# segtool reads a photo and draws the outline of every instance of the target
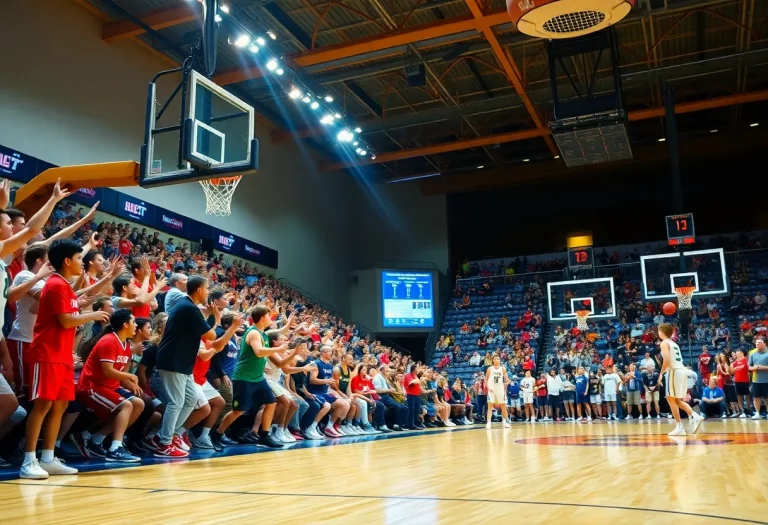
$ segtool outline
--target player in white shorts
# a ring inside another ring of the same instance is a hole
[[[696,413],[684,400],[687,390],[687,373],[684,365],[680,348],[671,338],[673,331],[672,324],[659,324],[658,334],[662,341],[660,347],[663,358],[663,364],[661,369],[659,383],[665,375],[666,395],[671,411],[676,421],[676,428],[667,434],[671,436],[682,436],[687,435],[681,422],[680,409],[686,412],[691,422],[692,432],[696,434],[704,418]]]
[[[510,382],[505,368],[501,367],[499,355],[493,358],[493,365],[486,370],[486,385],[488,385],[488,421],[486,427],[489,430],[492,426],[492,416],[494,406],[501,410],[503,419],[504,427],[509,429],[510,425],[508,421],[506,401],[506,392],[507,386]]]
[[[283,386],[282,381],[284,374],[282,367],[289,365],[293,358],[288,359],[286,355],[274,354],[269,356],[265,364],[264,373],[267,383],[271,389],[277,404],[274,415],[271,431],[272,438],[284,444],[296,443],[297,439],[288,431],[288,424],[299,407],[289,390]],[[285,335],[268,333],[272,346],[280,346],[285,340]]]

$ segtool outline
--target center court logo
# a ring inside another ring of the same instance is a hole
[[[592,436],[563,436],[531,438],[516,440],[517,444],[534,445],[569,446],[622,447],[650,447],[677,446],[681,445],[690,446],[744,445],[768,443],[768,434],[748,433],[714,433],[683,436],[673,438],[663,434],[659,435]]]

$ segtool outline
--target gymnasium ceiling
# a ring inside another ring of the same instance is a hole
[[[365,140],[375,149],[378,158],[363,161],[365,173],[382,181],[423,177],[422,186],[426,193],[473,190],[567,173],[546,127],[553,114],[545,42],[514,31],[501,0],[219,0],[236,8],[239,21],[254,32],[272,30],[277,38],[270,48],[313,84],[333,95],[350,121],[362,127]],[[766,139],[768,124],[768,0],[638,0],[638,6],[617,27],[624,105],[629,112],[629,136],[636,160],[665,154],[663,107],[665,86],[673,86],[682,146],[710,152],[712,141],[738,145]],[[251,102],[262,116],[274,124],[275,140],[300,140],[324,155],[321,171],[349,168],[336,145],[336,140],[271,83],[271,76],[243,59],[243,51],[227,44],[227,33],[237,30],[224,23],[220,32],[216,80]],[[199,3],[185,0],[74,0],[104,18],[103,37],[108,42],[134,38],[150,51],[178,61],[199,31]],[[410,87],[404,74],[406,56],[420,56],[426,64],[426,87]],[[611,86],[611,71],[600,62],[595,76],[598,91]],[[592,63],[572,62],[577,75],[592,74]],[[567,77],[558,79],[563,89],[570,89]]]

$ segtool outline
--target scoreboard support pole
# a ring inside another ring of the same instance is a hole
[[[673,206],[673,214],[683,213],[683,202],[682,187],[679,160],[679,151],[678,136],[675,111],[674,106],[674,90],[672,86],[667,86],[665,92],[665,113],[666,139],[670,160],[670,173],[672,182]]]

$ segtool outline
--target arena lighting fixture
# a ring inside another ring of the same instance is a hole
[[[357,133],[362,133],[362,129],[359,127],[357,127],[353,130]]]
[[[718,129],[714,129],[710,130],[710,133],[717,133],[718,131]]]
[[[310,106],[312,110],[317,110],[319,107],[320,106],[318,102],[314,101],[313,101]]]
[[[560,157],[561,156],[558,155],[554,156],[554,159],[559,159]]]
[[[252,53],[258,53],[259,49],[259,47],[254,44],[251,44],[248,49]]]
[[[304,95],[301,100],[305,103],[308,104],[310,103],[311,99],[309,96],[310,95]]]
[[[666,140],[666,138],[662,137],[663,138],[659,138],[658,141],[659,142],[665,142]]]
[[[334,119],[333,115],[327,114],[320,119],[320,123],[325,125],[329,125],[333,123]]]
[[[283,68],[279,68],[274,72],[278,75],[283,75],[285,71],[284,70]]]
[[[372,154],[371,159],[374,160],[376,159],[376,155],[374,154]]]
[[[221,4],[220,6],[220,10],[225,13],[228,14],[230,13],[230,9],[228,5],[226,4]]]
[[[353,135],[348,129],[345,129],[340,131],[337,135],[337,140],[341,141],[342,142],[350,142],[352,141],[354,136]]]
[[[293,87],[289,93],[289,97],[294,100],[298,99],[302,97],[302,93],[300,89]]]
[[[278,68],[278,64],[276,60],[274,58],[269,60],[266,64],[266,68],[270,71],[274,71]]]
[[[259,36],[256,40],[257,43],[262,47],[266,45],[266,42],[264,38],[260,37]]]
[[[250,38],[249,36],[245,34],[241,34],[234,40],[233,45],[237,47],[242,48],[246,47],[250,42]]]
[[[217,13],[214,18],[215,18],[215,22],[220,23],[222,22],[222,17]]]
[[[331,103],[335,100],[334,99],[332,95],[326,95],[324,98],[325,102],[330,103]]]
[[[359,144],[358,140],[357,142],[356,140],[354,143],[353,141],[353,146],[358,146]]]
[[[750,124],[750,127],[757,127],[759,126],[759,122],[755,122]]]
[[[334,117],[337,119],[341,120],[342,118],[341,114],[337,113],[336,114],[335,112]]]
[[[522,160],[524,161],[522,162],[528,162],[531,160],[527,158]]]
[[[276,40],[277,38],[276,34],[270,30],[270,31],[267,32],[267,34],[272,40]]]

